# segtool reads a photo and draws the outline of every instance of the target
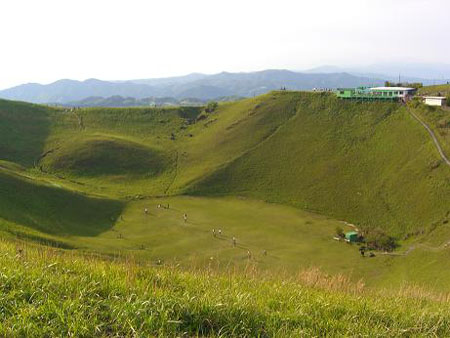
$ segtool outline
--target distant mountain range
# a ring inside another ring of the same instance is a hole
[[[185,76],[154,79],[146,79],[123,81],[104,81],[93,79],[83,81],[67,80],[60,80],[47,85],[32,83],[26,84],[0,91],[0,98],[25,101],[37,103],[48,103],[65,104],[71,102],[83,100],[94,97],[109,98],[113,96],[130,97],[135,99],[154,98],[173,98],[177,100],[188,98],[202,100],[209,100],[224,97],[236,96],[241,97],[248,97],[260,94],[283,87],[294,90],[310,90],[314,88],[324,88],[351,87],[365,85],[378,85],[384,83],[382,78],[377,79],[349,74],[344,72],[321,74],[296,72],[285,70],[267,70],[258,72],[240,73],[232,73],[224,72],[212,75],[194,73]]]
[[[90,97],[77,101],[73,101],[65,103],[60,103],[58,104],[68,107],[128,107],[149,106],[153,107],[164,106],[195,106],[204,105],[209,101],[195,98],[187,98],[179,99],[171,97],[151,97],[139,99],[131,97],[125,97],[118,95],[108,97]],[[223,102],[228,101],[235,101],[243,98],[242,97],[232,96],[220,97],[214,99],[217,101]]]
[[[285,70],[268,70],[244,73],[232,73],[226,72],[210,75],[195,73],[183,76],[148,79],[140,79],[124,81],[105,81],[94,79],[79,81],[65,79],[46,85],[34,83],[25,84],[0,91],[0,98],[38,103],[85,105],[94,104],[108,106],[123,106],[128,102],[134,105],[142,105],[152,102],[158,106],[155,99],[162,98],[168,104],[178,104],[183,101],[192,103],[227,97],[249,97],[284,87],[293,90],[310,90],[314,88],[324,88],[353,87],[367,85],[382,85],[385,80],[397,81],[400,73],[401,81],[418,82],[429,84],[446,82],[450,77],[450,66],[446,65],[406,64],[382,64],[365,67],[344,68],[333,66],[324,66],[301,72]]]
[[[421,82],[428,85],[450,81],[450,64],[438,64],[416,63],[379,63],[366,66],[352,67],[341,67],[329,65],[314,68],[304,71],[308,73],[320,73],[324,74],[344,72],[357,76],[360,76],[372,78],[382,78],[391,81],[398,81],[400,76],[400,81],[415,82]]]

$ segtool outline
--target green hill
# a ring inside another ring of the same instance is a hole
[[[421,95],[437,95],[439,94],[443,96],[447,96],[450,95],[450,85],[448,84],[444,84],[440,85],[426,86],[419,89],[418,94]]]
[[[84,176],[119,175],[144,175],[147,177],[155,176],[162,172],[168,165],[168,160],[163,153],[136,143],[116,138],[100,136],[93,136],[81,138],[77,140],[71,139],[60,147],[49,153],[40,163],[46,170],[69,173],[73,175]]]
[[[3,100],[0,99],[0,159],[14,162],[26,166],[33,166],[39,159],[45,145],[46,139],[51,131],[51,120],[50,116],[52,109],[42,106],[26,103]]]
[[[429,230],[434,223],[446,220],[450,209],[450,168],[439,164],[439,156],[425,130],[409,116],[405,108],[395,104],[375,103],[366,104],[343,102],[327,95],[288,93],[302,98],[296,106],[296,115],[283,125],[269,138],[249,151],[190,187],[187,193],[203,195],[240,195],[291,205],[325,214],[370,228],[379,227],[396,236]]]
[[[85,196],[62,188],[56,185],[51,185],[44,182],[38,182],[0,169],[0,214],[2,219],[7,222],[25,226],[33,230],[37,230],[43,233],[62,236],[71,235],[94,236],[110,228],[124,206],[120,201]]]
[[[340,101],[330,94],[280,91],[236,102],[221,103],[217,107],[131,108],[88,108],[78,109],[52,108],[0,100],[0,176],[0,226],[6,236],[11,235],[108,255],[130,255],[138,261],[153,262],[160,260],[180,265],[204,267],[216,261],[220,270],[246,268],[249,258],[262,270],[294,272],[300,268],[318,266],[328,273],[344,272],[353,280],[363,279],[371,286],[394,285],[398,288],[408,281],[447,291],[446,245],[450,238],[450,169],[443,164],[427,132],[410,116],[406,107],[392,103],[356,103]],[[358,247],[333,240],[338,226],[348,230],[358,227],[366,233],[377,233],[378,229],[395,238],[400,247],[393,255],[375,251],[376,257],[364,259],[358,254]],[[432,110],[418,105],[410,107],[435,128],[447,116],[447,110]],[[213,237],[212,229],[223,230],[223,237]],[[237,237],[237,247],[232,246],[232,237]]]
[[[422,104],[418,104],[411,108],[417,115],[424,121],[428,124],[428,126],[434,130],[434,133],[438,139],[441,146],[448,156],[450,153],[450,134],[449,130],[450,124],[450,109],[447,107],[443,107],[429,106]]]

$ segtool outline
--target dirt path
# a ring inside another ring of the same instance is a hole
[[[164,195],[167,195],[170,189],[176,180],[177,179],[178,171],[179,152],[180,151],[176,151],[175,166],[175,172],[174,177],[170,183],[169,183],[164,192]]]
[[[428,125],[424,122],[409,108],[407,108],[408,111],[411,115],[415,119],[427,130],[431,137],[443,161],[450,167],[450,161],[443,151],[434,133]]]
[[[404,252],[386,252],[380,253],[384,255],[395,256],[406,256],[408,255],[415,250],[419,248],[425,249],[429,251],[434,251],[434,252],[446,249],[450,246],[450,241],[448,241],[438,246],[431,246],[426,244],[420,243],[413,244],[407,248]]]
[[[80,130],[85,130],[85,128],[82,116],[78,115],[76,111],[76,108],[71,108],[73,109],[73,113],[76,117],[78,122],[78,126]]]

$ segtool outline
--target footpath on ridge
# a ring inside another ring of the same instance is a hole
[[[446,164],[450,167],[450,161],[442,149],[434,133],[428,125],[424,122],[408,107],[407,109],[408,111],[411,115],[415,119],[427,130],[433,140],[434,143],[441,157]]]

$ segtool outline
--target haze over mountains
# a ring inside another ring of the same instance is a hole
[[[381,85],[386,80],[397,80],[400,73],[404,81],[417,81],[429,84],[440,82],[446,82],[450,77],[450,66],[446,65],[404,64],[382,64],[365,67],[342,68],[334,66],[324,66],[301,72],[297,72],[286,70],[268,70],[244,73],[223,72],[211,75],[196,73],[183,76],[122,81],[104,81],[96,79],[90,79],[83,81],[64,79],[46,85],[31,83],[21,85],[0,91],[0,98],[25,101],[36,103],[44,103],[78,105],[117,106],[158,104],[156,98],[166,98],[158,101],[164,104],[179,104],[185,102],[201,103],[208,100],[231,97],[249,97],[262,94],[272,90],[284,87],[293,90],[310,90],[314,88],[324,88],[353,87],[365,85]]]
[[[117,95],[125,97],[132,97],[138,99],[152,97],[193,98],[203,100],[215,99],[219,97],[236,96],[248,97],[265,93],[269,91],[283,87],[288,89],[305,90],[316,88],[333,88],[343,86],[356,86],[372,84],[381,84],[384,80],[358,76],[345,73],[335,73],[323,74],[301,73],[285,70],[267,70],[258,72],[242,73],[232,73],[224,72],[212,75],[194,74],[178,77],[123,81],[104,81],[93,79],[82,81],[62,80],[46,85],[31,83],[0,91],[1,98],[39,103],[66,103],[85,99],[89,97],[108,97]]]
[[[342,67],[331,65],[326,65],[306,70],[310,73],[331,73],[346,72],[353,75],[374,78],[382,78],[391,81],[398,81],[399,76],[401,77],[401,81],[416,81],[423,82],[424,85],[430,85],[436,83],[447,82],[450,78],[450,64],[444,64],[412,63],[399,63],[392,62],[388,63],[379,63],[366,66],[356,66]]]

